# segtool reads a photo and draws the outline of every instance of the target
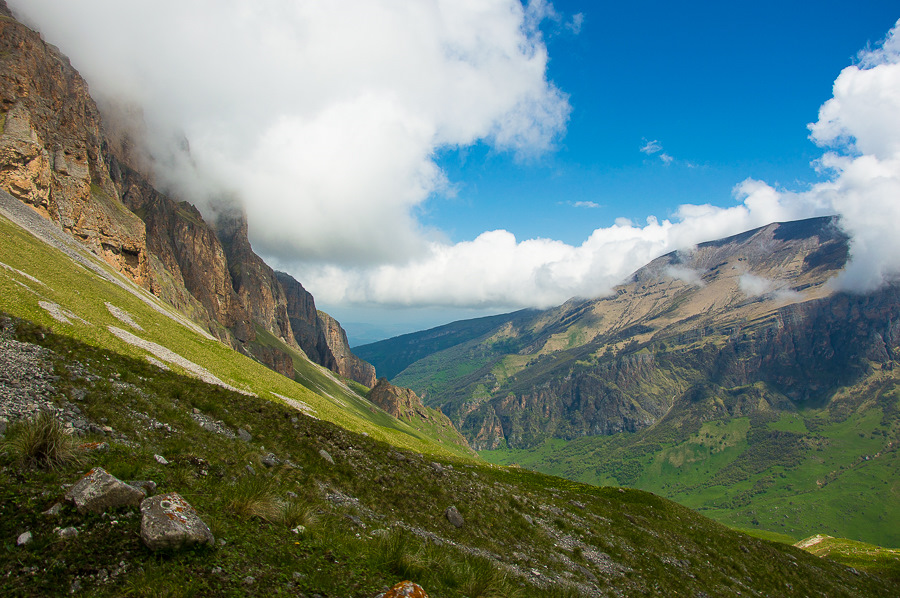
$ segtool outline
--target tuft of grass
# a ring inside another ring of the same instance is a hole
[[[244,519],[258,518],[270,522],[278,522],[282,513],[277,494],[273,481],[260,475],[249,475],[241,478],[232,489],[232,495],[227,504],[228,508],[236,515]]]
[[[485,558],[473,557],[466,559],[461,572],[462,579],[461,589],[468,598],[504,598],[513,597],[519,594],[519,590],[511,581],[507,572],[499,568],[497,564]]]
[[[280,523],[290,528],[295,528],[300,525],[309,530],[317,525],[319,518],[316,508],[308,503],[301,500],[294,499],[283,502],[279,504],[279,510],[277,518]]]
[[[52,470],[59,470],[71,464],[79,464],[82,455],[77,441],[56,417],[47,411],[42,411],[34,418],[20,422],[11,427],[8,440],[3,443],[5,451],[9,453],[17,463],[26,467],[33,467]]]

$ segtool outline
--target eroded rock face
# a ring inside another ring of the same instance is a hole
[[[146,288],[151,288],[151,279],[143,223],[123,206],[107,166],[107,152],[98,109],[89,94],[86,83],[63,55],[54,47],[44,42],[37,33],[12,19],[3,19],[0,23],[0,170],[0,187],[26,203],[76,237],[115,268]]]
[[[102,513],[107,510],[125,507],[138,507],[146,495],[141,490],[123,482],[101,468],[97,467],[90,471],[66,492],[65,498],[73,503],[79,512],[87,512]]]
[[[337,363],[337,372],[343,376],[356,381],[370,388],[376,384],[376,374],[374,366],[356,357],[350,350],[346,333],[337,321],[325,312],[319,311],[318,316],[328,345]]]
[[[145,545],[152,550],[160,550],[164,549],[175,550],[201,544],[214,545],[214,537],[209,528],[187,501],[177,493],[169,493],[145,499],[141,504],[141,538]]]

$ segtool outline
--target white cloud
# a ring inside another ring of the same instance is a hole
[[[649,140],[644,139],[644,145],[640,149],[641,152],[648,155],[652,155],[662,151],[662,147],[657,140]]]
[[[773,292],[776,288],[775,281],[749,273],[745,273],[739,279],[739,289],[746,295],[750,297],[763,296]]]
[[[159,180],[203,206],[212,195],[230,192],[246,203],[254,248],[269,257],[350,265],[392,262],[423,252],[431,236],[414,218],[414,208],[447,185],[434,160],[435,151],[443,147],[461,147],[481,141],[525,157],[549,150],[564,131],[570,110],[567,97],[547,79],[547,50],[538,27],[543,18],[560,19],[547,0],[531,0],[525,7],[517,0],[395,2],[390,0],[271,0],[159,0],[155,2],[10,0],[10,5],[40,29],[46,38],[64,49],[104,104],[113,100],[142,107]],[[182,135],[188,140],[193,164],[173,152],[171,141]]]
[[[575,201],[572,205],[578,208],[590,208],[592,209],[597,208],[601,208],[602,206],[601,204],[591,201]]]

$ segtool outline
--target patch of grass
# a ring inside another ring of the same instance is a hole
[[[17,464],[27,467],[56,470],[80,463],[83,455],[78,442],[55,416],[48,411],[42,411],[32,419],[19,422],[11,426],[6,440],[0,445],[14,460]]]

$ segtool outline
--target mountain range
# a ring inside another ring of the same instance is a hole
[[[826,524],[830,531],[895,545],[900,539],[896,530],[880,523],[900,513],[895,474],[898,441],[896,356],[900,345],[900,287],[890,284],[866,295],[835,291],[833,279],[849,258],[848,240],[836,219],[827,217],[772,225],[658,257],[605,297],[590,300],[574,299],[557,308],[461,322],[356,348],[358,354],[447,413],[482,456],[504,463],[517,463],[591,483],[615,483],[646,488],[705,510],[735,525],[758,525],[800,536],[810,527]],[[788,524],[758,513],[767,500],[795,512]],[[830,511],[819,503],[827,496],[836,503]],[[850,428],[858,443],[841,440]],[[853,508],[863,497],[873,508]]]

